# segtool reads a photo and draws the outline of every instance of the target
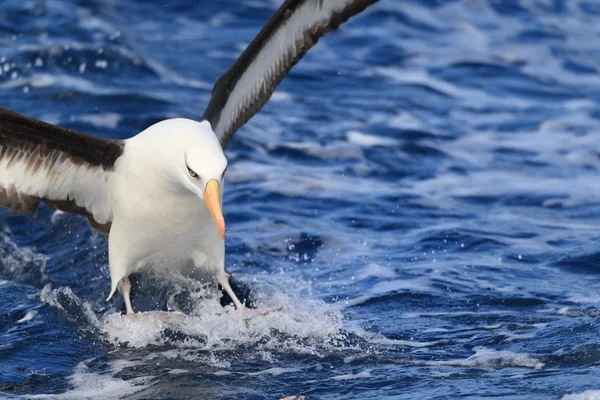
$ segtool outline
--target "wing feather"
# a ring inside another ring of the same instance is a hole
[[[334,29],[378,0],[287,0],[277,11],[229,69],[215,84],[210,101],[202,117],[209,122],[224,149],[235,132],[259,111],[269,99],[278,85],[291,69],[324,34]]]
[[[91,136],[36,120],[7,109],[0,108],[0,205],[21,212],[35,211],[41,202],[60,210],[86,216],[94,228],[98,229],[107,234],[112,220],[112,212],[107,192],[108,177],[112,173],[116,160],[123,154],[123,142]]]

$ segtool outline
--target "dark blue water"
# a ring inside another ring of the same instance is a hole
[[[238,132],[226,152],[230,165],[223,209],[228,223],[227,266],[237,280],[250,285],[259,309],[284,304],[283,311],[247,322],[230,307],[224,309],[195,282],[172,273],[165,277],[148,275],[137,277],[134,304],[138,309],[181,308],[191,317],[174,323],[120,317],[122,301],[104,302],[109,286],[105,239],[92,231],[84,220],[43,208],[30,217],[2,211],[0,243],[0,396],[31,396],[65,398],[140,398],[272,399],[300,394],[312,399],[463,398],[600,399],[600,176],[600,6],[594,0],[452,1],[384,0],[318,43],[285,80],[263,111]],[[202,2],[129,0],[4,0],[0,5],[0,106],[99,136],[126,139],[159,120],[175,116],[200,117],[213,85],[280,3],[272,0]]]

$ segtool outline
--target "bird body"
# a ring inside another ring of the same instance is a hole
[[[109,260],[111,275],[111,297],[120,280],[144,267],[159,269],[182,269],[191,264],[196,267],[224,274],[224,243],[213,223],[210,211],[195,192],[188,188],[189,181],[202,180],[206,181],[215,180],[221,185],[227,163],[221,147],[208,122],[198,122],[186,119],[173,119],[157,123],[134,137],[125,141],[123,154],[115,165],[115,173],[111,175],[108,185],[111,207],[114,211],[109,238]],[[192,165],[199,171],[203,171],[202,177],[190,177],[187,167]]]
[[[229,295],[238,309],[245,308],[230,287],[225,268],[225,225],[221,208],[223,182],[227,165],[223,150],[236,131],[261,109],[290,70],[322,36],[378,0],[286,0],[240,56],[215,84],[210,100],[200,122],[179,118],[160,121],[128,140],[113,140],[95,137],[33,119],[0,107],[0,205],[20,212],[35,211],[41,202],[58,209],[87,217],[92,227],[109,236],[108,245],[111,286],[109,299],[119,287],[123,295],[128,313],[133,313],[129,296],[129,275],[143,268],[153,268],[159,270],[193,267],[215,275],[218,282]]]

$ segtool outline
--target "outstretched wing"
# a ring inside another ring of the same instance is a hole
[[[107,193],[107,183],[115,162],[123,151],[123,142],[91,136],[33,119],[7,109],[0,108],[0,205],[21,212],[34,211],[41,201],[60,210],[87,216],[94,228],[107,234],[112,220],[112,212]]]
[[[229,69],[217,82],[214,86],[211,99],[202,118],[209,121],[223,148],[225,147],[235,132],[259,111],[269,99],[277,86],[291,69],[322,36],[360,12],[378,0],[287,0],[277,11]]]

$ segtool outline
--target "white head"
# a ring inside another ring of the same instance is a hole
[[[159,173],[164,176],[170,188],[176,191],[188,191],[203,199],[218,228],[221,238],[225,237],[225,225],[221,208],[221,188],[227,166],[227,162],[220,144],[210,125],[207,121],[198,122],[193,120],[179,118],[162,121],[150,127],[136,137],[153,147],[152,157],[158,157],[158,160],[148,160],[159,169]]]

